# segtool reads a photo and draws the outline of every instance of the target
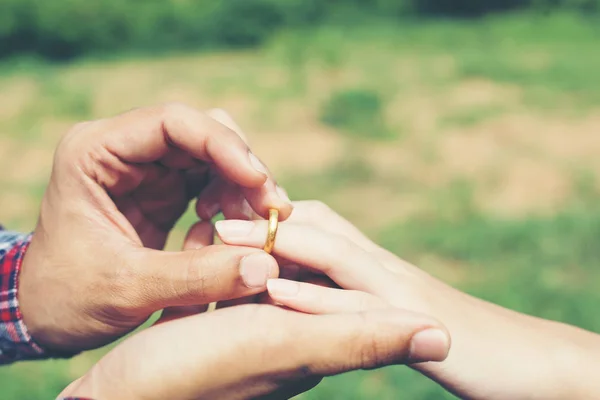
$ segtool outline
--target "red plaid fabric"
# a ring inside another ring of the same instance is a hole
[[[7,364],[19,360],[26,360],[46,358],[47,356],[42,348],[33,341],[23,321],[17,297],[19,271],[21,267],[22,261],[31,239],[31,235],[22,234],[0,230],[0,364]]]
[[[65,398],[57,399],[58,400],[95,400],[90,398],[74,397],[67,397],[69,398]]]
[[[56,355],[47,353],[32,339],[23,321],[17,297],[19,273],[24,255],[31,241],[31,234],[23,234],[5,231],[0,225],[0,364],[7,364],[19,360],[28,360],[52,357]],[[60,400],[94,400],[80,397],[69,397]]]

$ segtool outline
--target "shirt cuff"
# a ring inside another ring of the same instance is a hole
[[[67,397],[65,398],[60,398],[56,400],[95,400],[90,398],[76,397]]]
[[[49,356],[32,338],[23,320],[17,297],[19,272],[21,268],[24,255],[31,241],[31,234],[24,234],[2,231],[0,235],[0,364],[7,364],[15,361],[48,358]]]
[[[67,397],[65,398],[60,398],[56,400],[95,400],[90,398],[76,397]]]

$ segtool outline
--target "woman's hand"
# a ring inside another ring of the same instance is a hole
[[[290,280],[276,279],[268,281],[268,290],[272,301],[296,310],[314,314],[349,312],[381,308],[388,304],[434,316],[447,325],[452,338],[452,348],[445,362],[414,364],[414,368],[429,376],[462,398],[483,399],[537,399],[600,398],[600,385],[595,377],[600,366],[600,336],[572,327],[523,315],[466,295],[446,285],[374,244],[354,227],[325,206],[314,202],[296,202],[293,214],[287,222],[280,224],[274,249],[275,256],[279,258],[281,267],[293,263],[317,273],[326,274],[337,285],[346,290]],[[267,230],[265,221],[221,221],[215,226],[224,243],[257,247],[263,244]]]
[[[274,254],[279,261],[282,275],[302,281],[306,280],[320,282],[316,286],[301,282],[270,281],[268,285],[274,293],[276,287],[285,285],[289,287],[295,286],[299,289],[317,291],[324,295],[331,294],[366,306],[386,304],[426,312],[430,311],[428,292],[433,284],[438,289],[446,288],[452,290],[439,282],[421,270],[407,263],[375,244],[351,224],[322,203],[314,201],[294,202],[295,209],[286,223],[280,223],[274,250]],[[221,240],[227,244],[260,247],[264,244],[267,228],[266,221],[225,220],[217,222],[216,229]],[[334,312],[340,311],[333,308],[333,303],[325,302],[321,303],[316,298],[309,305],[307,296],[302,302],[296,298],[294,308],[301,307],[304,312],[313,312],[310,305]],[[271,293],[280,303],[291,306],[290,299],[283,301],[277,294]],[[292,267],[295,274],[284,273]],[[339,287],[350,290],[339,290],[334,287]]]

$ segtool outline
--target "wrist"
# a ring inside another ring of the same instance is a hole
[[[0,243],[0,286],[0,363],[8,363],[20,360],[33,360],[47,357],[45,352],[32,337],[28,328],[24,322],[19,300],[19,279],[24,257],[31,241],[31,235],[6,232],[2,232]]]
[[[583,398],[600,398],[600,382],[597,378],[597,373],[600,367],[600,335],[572,326],[557,322],[528,317],[531,321],[531,330],[535,329],[535,334],[539,339],[541,331],[547,339],[542,341],[538,341],[538,347],[543,347],[540,352],[548,367],[548,388],[545,399]]]
[[[26,332],[32,347],[36,348],[39,354],[37,358],[69,358],[77,353],[72,351],[66,352],[53,348],[49,341],[46,340],[46,331],[50,330],[54,331],[57,329],[48,329],[49,326],[55,327],[61,320],[59,311],[46,308],[47,302],[31,300],[36,298],[36,288],[28,286],[28,281],[35,281],[39,282],[49,278],[36,275],[36,264],[43,261],[35,257],[36,249],[39,245],[33,235],[29,235],[22,248],[21,261],[16,267],[15,288],[15,294],[19,316],[21,320],[21,324]]]
[[[597,352],[591,357],[589,353],[590,346],[581,344],[584,338],[571,335],[575,328],[525,315],[473,297],[441,283],[431,284],[434,289],[427,291],[426,311],[446,325],[452,338],[452,345],[447,359],[440,363],[424,363],[412,367],[435,380],[447,389],[462,398],[489,400],[511,398],[532,399],[595,398],[600,392],[599,385],[594,377],[583,379],[581,370],[587,358],[589,366],[583,374],[597,372],[600,355],[600,345],[596,346]]]

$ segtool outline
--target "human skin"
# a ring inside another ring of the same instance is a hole
[[[51,177],[43,198],[38,222],[23,262],[19,279],[18,300],[25,323],[35,342],[54,354],[70,354],[106,344],[139,326],[154,312],[163,308],[201,304],[245,296],[265,290],[266,279],[278,276],[278,268],[274,259],[260,249],[219,245],[176,252],[161,251],[171,229],[193,198],[198,198],[198,212],[208,220],[228,201],[214,196],[216,184],[233,186],[243,198],[243,205],[259,215],[266,215],[269,208],[279,208],[281,221],[289,216],[292,206],[279,189],[267,168],[250,150],[231,118],[221,110],[202,112],[181,104],[170,104],[135,110],[110,118],[78,124],[65,135],[56,149]]]
[[[421,361],[442,361],[448,353],[450,342],[445,328],[431,317],[387,306],[364,312],[335,314],[319,316],[304,314],[267,305],[252,305],[231,307],[203,314],[203,305],[166,309],[156,326],[129,337],[104,357],[87,373],[64,390],[61,396],[74,396],[105,400],[214,399],[288,399],[317,385],[322,377],[361,368],[365,369]],[[212,245],[213,235],[210,222],[200,222],[191,228],[184,243],[186,249],[198,249]]]
[[[470,296],[451,287],[376,245],[348,222],[319,202],[298,202],[290,219],[279,226],[274,252],[281,265],[296,264],[314,274],[322,274],[329,277],[336,288],[284,279],[275,279],[268,282],[270,301],[299,311],[314,314],[339,313],[375,309],[388,305],[432,315],[446,325],[452,338],[452,346],[447,359],[440,363],[418,363],[411,366],[461,397],[467,399],[583,399],[600,398],[600,384],[597,377],[600,366],[600,336],[573,326],[537,318],[512,311]],[[266,234],[266,223],[262,221],[233,221],[218,222],[216,228],[223,243],[258,247]]]

